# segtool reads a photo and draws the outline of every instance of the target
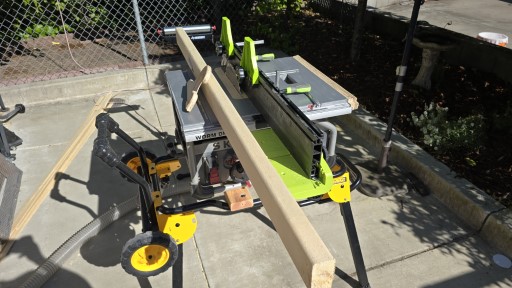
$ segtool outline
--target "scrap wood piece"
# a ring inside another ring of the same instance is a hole
[[[96,129],[95,124],[96,116],[111,105],[110,101],[113,96],[112,92],[108,92],[98,100],[68,147],[48,175],[40,185],[38,189],[24,205],[16,215],[12,227],[10,235],[5,244],[0,252],[0,260],[6,256],[18,236],[34,215],[39,207],[49,194],[56,181],[55,176],[59,172],[63,173],[70,165],[72,161]]]
[[[23,172],[13,163],[6,158],[5,156],[0,154],[0,241],[2,242],[9,237],[12,225],[14,215],[17,204],[18,195],[20,191],[21,180]]]
[[[242,187],[242,188],[225,191],[224,194],[231,211],[236,211],[246,209],[252,207],[253,207],[253,199],[249,191],[246,187]]]
[[[214,76],[208,82],[203,84],[202,91],[211,108],[243,165],[274,226],[297,269],[307,287],[331,287],[334,275],[335,260],[310,222],[291,194],[281,178],[269,161],[267,157]],[[201,56],[183,28],[177,28],[176,33],[178,45],[194,75],[197,77],[207,64]]]
[[[192,110],[196,103],[198,98],[198,93],[200,88],[203,83],[207,83],[212,75],[212,71],[211,67],[207,65],[207,66],[203,68],[199,76],[194,80],[189,80],[189,82],[187,82],[187,96],[186,111],[189,112]]]
[[[359,104],[356,97],[351,93],[323,73],[315,67],[300,56],[298,55],[292,57],[321,79],[325,82],[335,90],[347,98],[348,102],[353,110],[355,110],[358,108]]]

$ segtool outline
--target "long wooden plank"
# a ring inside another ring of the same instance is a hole
[[[295,59],[309,70],[316,75],[330,86],[348,99],[348,102],[353,110],[357,109],[359,105],[355,96],[340,85],[327,76],[300,56],[298,55],[292,57]]]
[[[53,168],[41,184],[37,190],[24,205],[16,215],[14,220],[9,238],[2,248],[0,255],[0,259],[6,256],[19,234],[25,227],[36,212],[39,207],[49,194],[56,181],[55,176],[57,172],[65,172],[78,153],[95,130],[95,117],[111,104],[109,102],[113,95],[110,91],[98,99],[90,113],[67,148]]]
[[[237,154],[253,184],[281,239],[304,282],[309,287],[332,287],[335,265],[335,260],[293,197],[276,171],[268,160],[265,154],[245,124],[216,79],[212,77],[208,82],[203,84],[202,89],[203,93]],[[178,45],[195,77],[199,76],[206,64],[187,34],[182,28],[177,28],[176,33]]]

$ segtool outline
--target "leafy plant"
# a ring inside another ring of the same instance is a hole
[[[19,6],[22,6],[24,11],[23,18],[19,17],[11,20],[12,26],[6,28],[15,32],[9,37],[14,37],[18,40],[24,40],[48,36],[54,36],[65,31],[71,32],[79,28],[95,29],[99,27],[110,25],[114,25],[114,21],[105,7],[108,3],[107,1],[95,0],[86,1],[80,0],[22,0],[19,4],[11,0],[2,3],[2,10],[7,11],[14,9],[20,9]],[[61,12],[66,24],[62,25]]]
[[[263,15],[271,13],[274,13],[286,9],[286,0],[265,0],[261,1],[258,1],[256,6],[255,9],[256,13]]]
[[[23,31],[18,34],[19,38],[22,40],[27,40],[31,38],[36,38],[48,36],[55,36],[58,34],[63,32],[65,27],[67,32],[72,32],[72,28],[68,25],[63,26],[54,26],[53,24],[46,22],[41,22],[43,23],[33,24],[29,26]]]
[[[414,126],[418,127],[423,136],[423,143],[428,146],[433,148],[434,151],[441,151],[445,150],[452,151],[463,148],[468,149],[475,149],[481,146],[484,135],[484,118],[480,115],[472,115],[465,117],[461,117],[455,120],[448,120],[448,108],[444,108],[431,102],[429,105],[425,105],[425,109],[422,114],[418,115],[413,112],[410,120]]]
[[[92,26],[96,25],[100,26],[105,23],[110,22],[108,16],[108,12],[105,8],[100,6],[86,5],[86,16],[87,16],[84,22],[88,25]]]
[[[492,130],[493,130],[500,133],[505,133],[512,134],[512,100],[508,100],[504,106],[504,111],[500,113],[501,112],[493,113],[491,116],[491,122]]]
[[[298,49],[298,42],[297,35],[300,35],[299,30],[300,25],[296,24],[297,17],[295,17],[303,5],[303,0],[264,0],[262,1],[257,1],[254,8],[255,14],[255,25],[252,27],[251,32],[255,37],[264,37],[273,48],[282,50],[286,53],[291,54],[295,53]]]

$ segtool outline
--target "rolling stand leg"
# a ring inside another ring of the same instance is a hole
[[[178,258],[172,267],[172,288],[183,288],[183,256],[184,258],[183,251],[183,244],[179,244],[178,247]]]
[[[352,255],[354,262],[359,283],[364,288],[369,288],[370,286],[368,279],[364,262],[362,255],[360,244],[358,238],[354,220],[350,204],[350,202],[340,203],[340,208],[344,221]]]

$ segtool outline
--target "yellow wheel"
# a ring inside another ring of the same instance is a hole
[[[178,250],[177,245],[173,239],[167,234],[157,231],[149,231],[138,235],[128,241],[123,248],[121,258],[121,265],[126,272],[137,277],[148,277],[157,275],[167,270],[174,264],[178,256]]]
[[[137,151],[132,151],[130,152],[122,155],[121,158],[121,162],[127,165],[130,169],[136,173],[138,173],[138,170],[141,165],[141,160],[138,155]],[[156,158],[156,157],[153,153],[146,151],[146,162],[147,162],[149,166]],[[121,176],[129,181],[133,183],[133,181],[132,180],[127,178],[122,172]]]

